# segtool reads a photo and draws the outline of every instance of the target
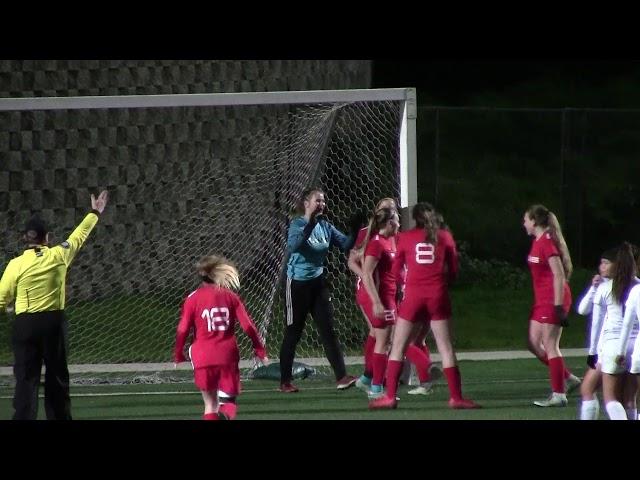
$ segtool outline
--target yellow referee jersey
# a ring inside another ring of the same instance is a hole
[[[64,309],[65,303],[65,287],[67,270],[79,250],[98,221],[98,215],[90,212],[77,227],[65,242],[52,248],[45,246],[32,247],[24,251],[22,255],[11,260],[8,264],[0,281],[0,312],[5,310],[7,305],[15,299],[15,314],[41,312]]]

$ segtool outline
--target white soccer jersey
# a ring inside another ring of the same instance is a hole
[[[593,315],[593,322],[603,322],[601,335],[602,349],[601,358],[599,359],[604,373],[615,374],[621,373],[626,369],[616,364],[615,359],[618,354],[618,349],[622,331],[626,301],[624,305],[615,301],[612,292],[612,286],[613,282],[608,282],[603,288],[601,297],[597,303],[594,302]],[[638,329],[631,328],[629,336],[635,339],[638,333]],[[628,358],[626,364],[629,365],[631,361],[631,349],[627,349],[626,353]],[[632,283],[632,291],[634,286],[640,283],[640,279],[636,277]]]
[[[617,355],[623,355],[630,350],[632,352],[630,369],[631,373],[640,373],[640,337],[637,332],[640,326],[640,285],[637,285],[630,290],[628,298],[625,304],[625,311],[620,336],[617,347]],[[632,341],[635,333],[635,342]]]
[[[578,313],[582,315],[588,315],[592,313],[594,304],[601,302],[604,286],[612,280],[609,279],[604,279],[597,287],[591,286],[589,289],[581,299],[577,308]],[[602,327],[606,320],[606,308],[604,315],[598,318],[594,316],[592,318],[589,339],[589,355],[599,354],[601,349]]]
[[[602,328],[603,341],[607,342],[611,340],[619,340],[622,328],[624,313],[624,306],[616,302],[613,297],[612,290],[613,282],[607,282],[603,288],[597,303],[594,297],[594,301],[593,316],[595,321],[604,321]],[[640,279],[636,277],[632,283],[632,287],[640,283]]]

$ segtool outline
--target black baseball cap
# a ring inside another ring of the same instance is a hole
[[[45,223],[40,217],[34,216],[26,223],[25,228],[23,232],[26,237],[26,240],[30,242],[41,242],[45,240],[48,229]]]

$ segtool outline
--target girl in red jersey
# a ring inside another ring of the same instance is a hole
[[[559,348],[559,344],[563,326],[567,326],[567,317],[571,304],[571,294],[568,283],[572,270],[571,258],[558,221],[555,215],[542,205],[531,205],[524,214],[523,225],[528,235],[534,237],[528,259],[533,282],[534,302],[529,321],[528,348],[540,361],[548,365],[552,392],[548,399],[533,402],[536,406],[547,407],[566,406],[565,381],[572,389],[580,385],[580,380],[569,372],[566,368]]]
[[[348,268],[357,275],[355,300],[357,304],[362,312],[368,327],[368,335],[364,347],[364,372],[355,383],[357,387],[368,391],[371,385],[371,381],[373,374],[373,365],[372,361],[375,344],[376,342],[374,329],[365,312],[364,307],[367,304],[368,300],[365,288],[362,282],[362,246],[365,239],[370,230],[373,219],[372,215],[368,225],[359,230],[353,249],[350,251],[348,261]],[[383,198],[377,204],[375,208],[374,213],[383,208],[396,210],[396,201],[392,198]]]
[[[198,289],[191,293],[184,302],[180,321],[177,328],[174,358],[176,364],[186,361],[183,351],[187,336],[193,327],[194,331],[194,340],[188,351],[194,371],[194,383],[201,390],[205,407],[203,420],[235,419],[237,410],[236,399],[240,392],[239,352],[234,333],[235,321],[239,321],[242,328],[252,341],[255,354],[263,363],[267,361],[265,348],[254,324],[248,314],[240,298],[230,289],[238,289],[240,285],[237,269],[229,261],[222,257],[211,255],[202,258],[196,265],[197,271],[203,282]]]
[[[434,208],[429,203],[420,203],[414,206],[412,214],[417,227],[399,235],[394,270],[397,274],[406,264],[407,270],[404,298],[400,305],[387,371],[387,395],[369,403],[370,409],[397,408],[396,394],[399,376],[402,368],[402,359],[409,344],[419,329],[419,322],[430,322],[439,352],[442,356],[443,372],[447,379],[450,393],[449,407],[459,409],[480,408],[475,402],[463,398],[461,391],[461,378],[451,340],[451,307],[447,286],[455,279],[458,269],[458,260],[455,242],[450,232],[441,228]]]
[[[363,274],[362,265],[363,244],[367,235],[371,230],[375,217],[375,213],[384,208],[397,211],[396,202],[393,198],[383,198],[378,202],[368,225],[360,230],[353,248],[350,252],[348,266],[358,277],[356,284],[356,302],[360,308],[367,323],[369,332],[364,347],[364,356],[365,364],[363,373],[356,382],[357,387],[370,393],[373,375],[373,357],[376,341],[375,330],[370,321],[366,312],[366,308],[370,303],[369,297],[362,281]],[[431,380],[431,362],[429,349],[420,339],[415,348],[410,348],[407,354],[408,359],[414,364],[421,382],[427,382]],[[413,393],[425,393],[421,391]]]
[[[376,340],[372,357],[372,372],[373,376],[370,391],[370,396],[376,398],[381,395],[387,359],[387,348],[391,332],[391,327],[395,323],[396,305],[396,281],[392,270],[396,249],[395,236],[400,226],[398,213],[395,209],[383,208],[375,213],[370,232],[366,235],[361,248],[363,254],[362,281],[367,295],[363,300],[362,309],[373,328]]]

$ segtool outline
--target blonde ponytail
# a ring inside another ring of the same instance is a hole
[[[233,263],[223,257],[215,255],[210,255],[202,258],[196,265],[197,273],[206,281],[214,284],[222,288],[231,289],[240,289],[239,273]]]

